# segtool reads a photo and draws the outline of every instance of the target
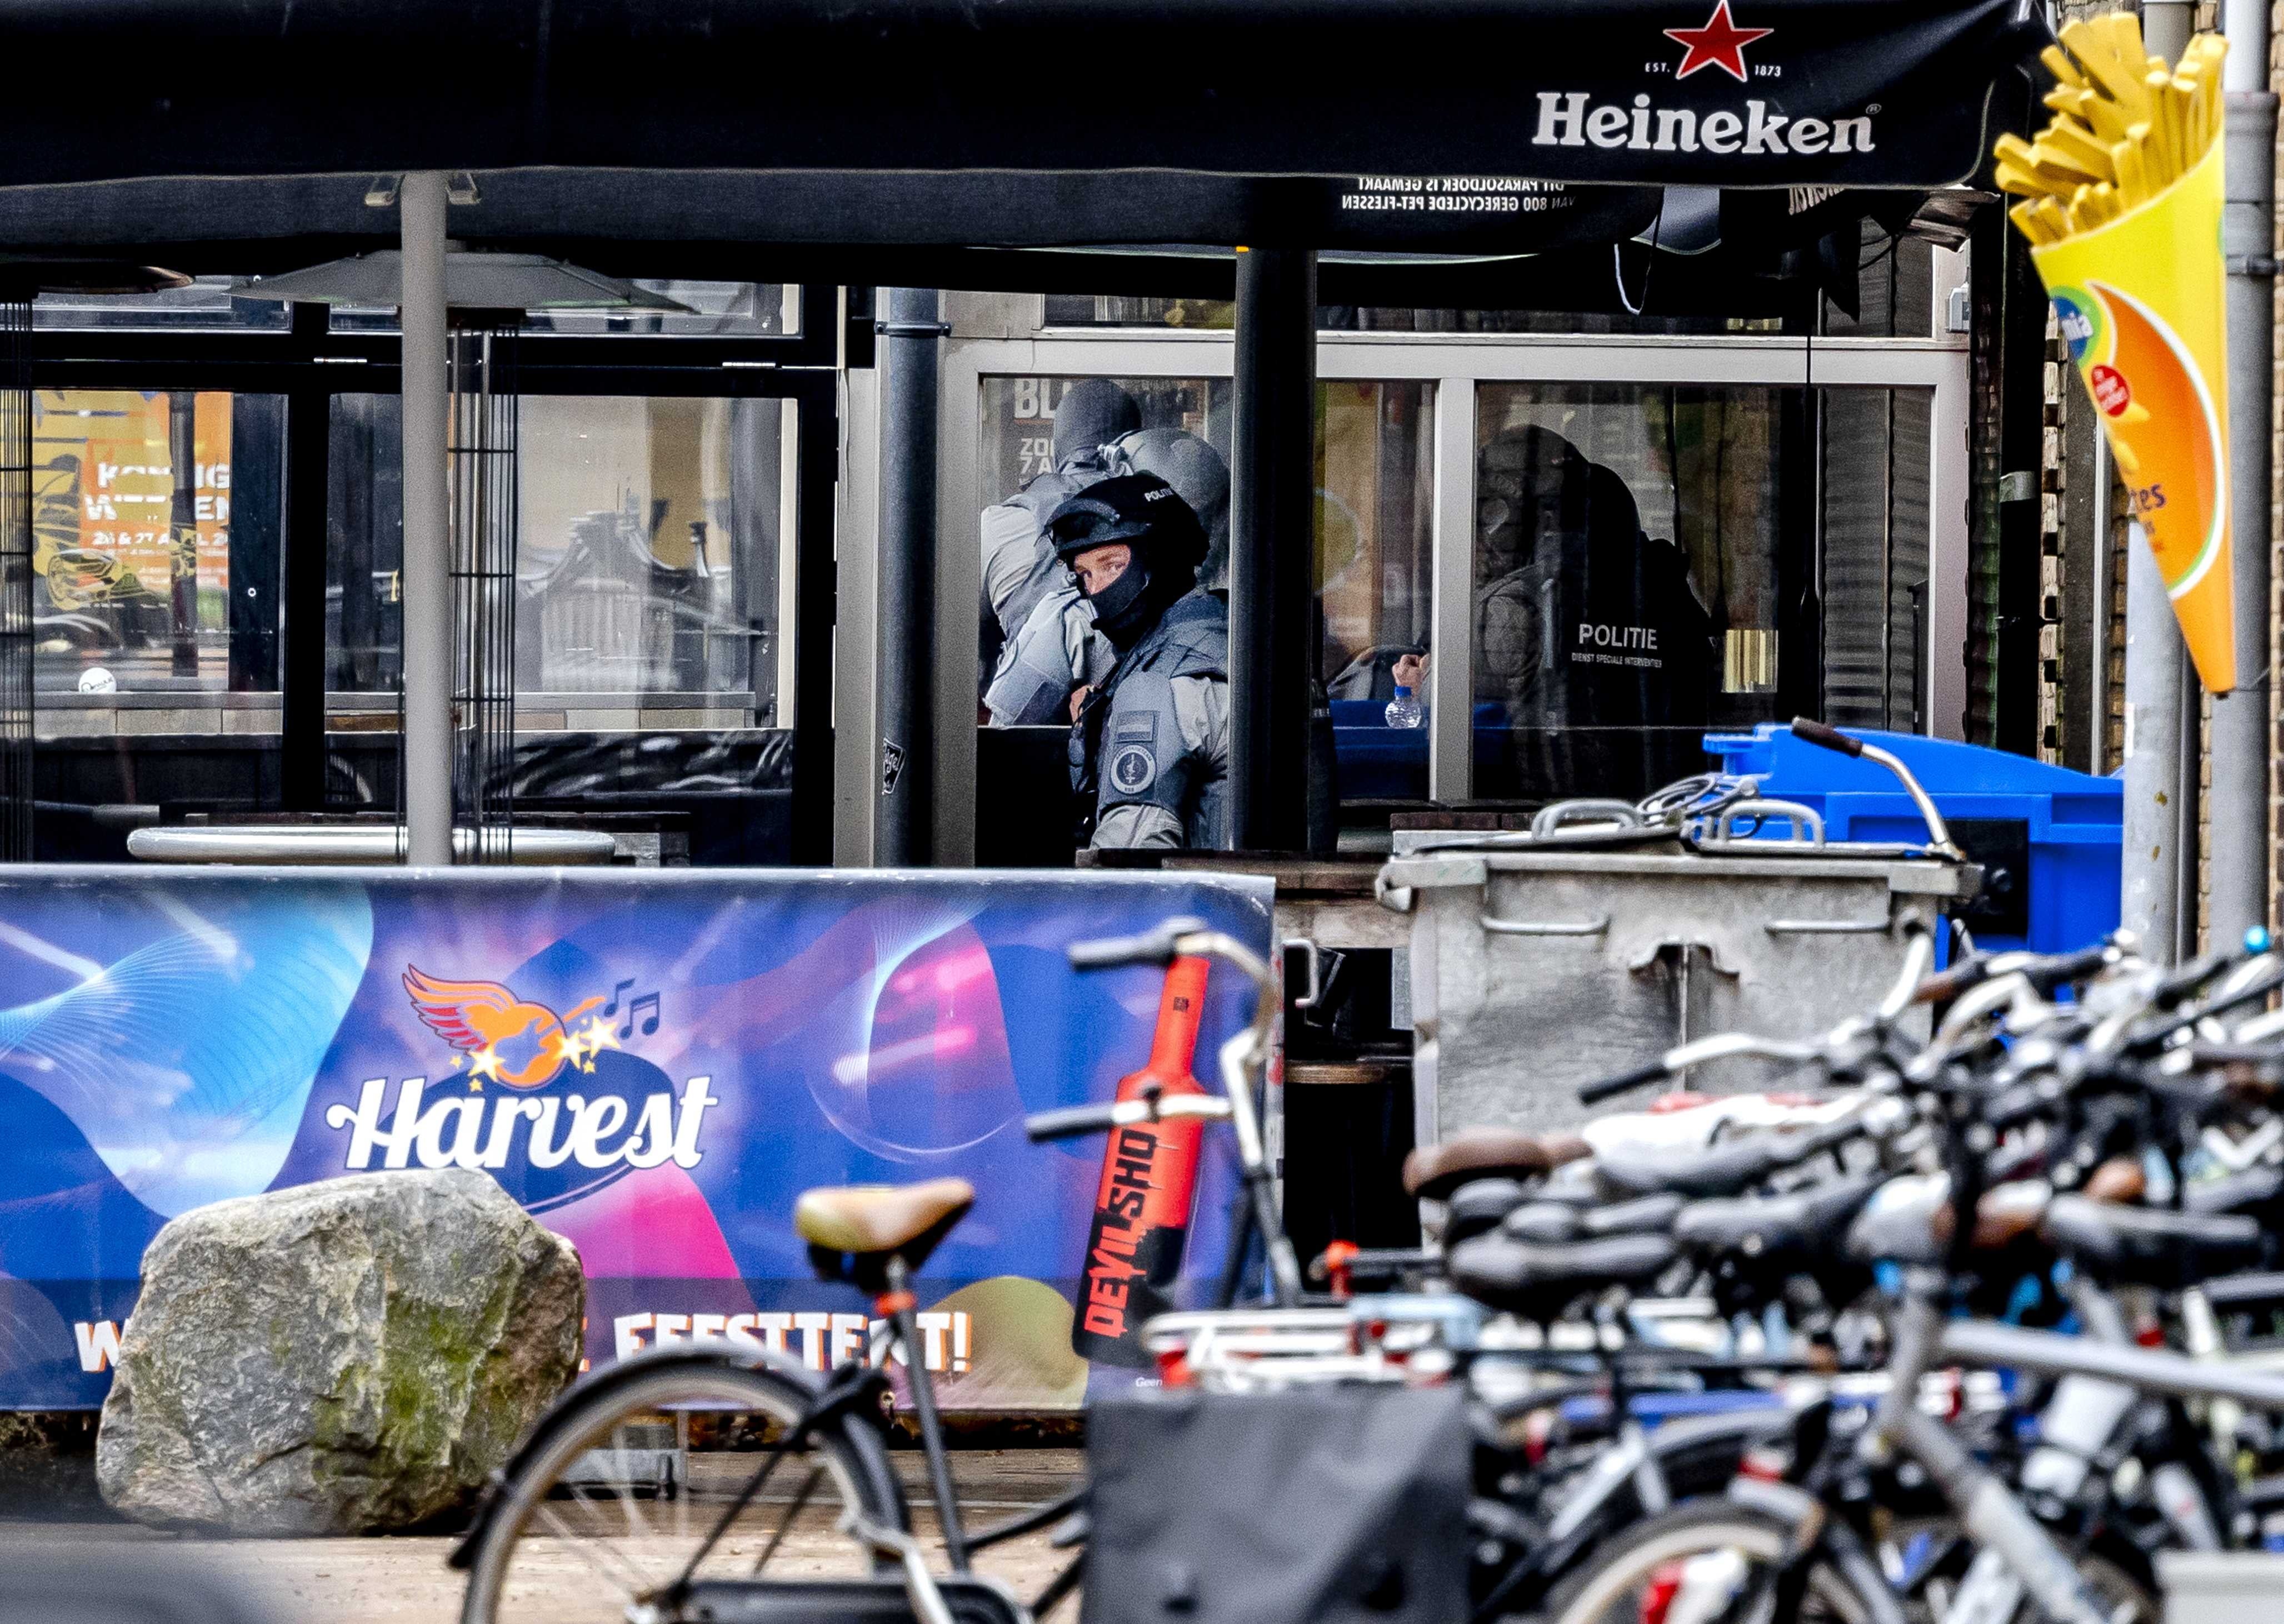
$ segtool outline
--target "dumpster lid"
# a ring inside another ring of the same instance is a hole
[[[1866,859],[1827,855],[1792,856],[1665,855],[1541,848],[1446,851],[1396,857],[1381,869],[1377,889],[1482,886],[1494,873],[1631,875],[1688,880],[1783,879],[1858,879],[1881,883],[1891,893],[1959,900],[1970,899],[1980,886],[1981,871],[1975,866],[1920,858]]]

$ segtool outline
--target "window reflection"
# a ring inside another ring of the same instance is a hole
[[[1435,386],[1425,382],[1342,381],[1319,384],[1316,551],[1320,624],[1318,672],[1332,707],[1340,798],[1348,807],[1372,800],[1425,799],[1428,792],[1427,734],[1420,728],[1391,729],[1387,708],[1401,683],[1423,701],[1432,609],[1433,432]]]
[[[1110,379],[1138,423],[1106,447],[1057,415],[1082,379],[1000,376],[981,379],[979,482],[986,499],[976,534],[982,565],[980,709],[989,732],[980,746],[978,861],[997,865],[1065,860],[1070,848],[1066,745],[1070,688],[1107,674],[1110,652],[1090,637],[1086,615],[1041,543],[1040,529],[1056,501],[1130,465],[1161,473],[1201,511],[1212,547],[1200,581],[1225,592],[1232,386],[1227,379]],[[1390,733],[1385,716],[1401,658],[1425,653],[1432,611],[1433,383],[1340,380],[1319,384],[1314,526],[1318,621],[1315,675],[1332,701],[1342,801],[1424,799],[1427,792],[1426,732]]]
[[[89,695],[274,687],[275,628],[242,625],[233,644],[232,592],[274,607],[282,403],[280,397],[138,391],[37,390],[33,396],[34,599],[36,684],[43,693]],[[250,441],[257,466],[251,488],[239,475],[233,449]]]
[[[1671,531],[1671,506],[1647,515],[1620,469],[1592,457],[1588,446],[1645,471],[1650,420],[1630,402],[1592,401],[1592,391],[1487,388],[1480,418],[1473,636],[1478,729],[1493,724],[1489,759],[1477,761],[1479,794],[1633,793],[1695,761],[1695,732],[1703,729],[1712,621]],[[1625,445],[1626,429],[1637,430],[1640,445]],[[1670,467],[1673,435],[1666,435],[1664,454]]]
[[[1476,794],[1493,799],[1639,794],[1704,766],[1701,734],[1808,713],[1874,725],[1911,726],[1919,714],[1920,613],[1928,555],[1926,395],[1923,391],[1676,387],[1630,385],[1498,384],[1480,388],[1473,644]]]
[[[526,396],[520,403],[516,655],[519,730],[774,726],[777,721],[783,457],[789,407],[780,400]],[[328,644],[329,687],[341,693],[393,696],[398,674],[401,537],[400,412],[395,396],[347,395],[337,398],[332,421]]]
[[[982,380],[979,482],[987,502],[978,519],[982,577],[978,691],[980,709],[993,726],[1067,726],[1071,690],[1108,675],[1114,656],[1043,535],[1044,523],[1058,502],[1114,473],[1145,470],[1166,478],[1198,513],[1209,543],[1198,581],[1213,590],[1226,590],[1231,388],[1228,380],[989,377]]]

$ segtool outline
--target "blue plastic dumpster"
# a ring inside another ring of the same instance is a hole
[[[1983,893],[1965,917],[1978,947],[2058,952],[2090,945],[2117,927],[2120,918],[2123,784],[1978,746],[1892,732],[1849,729],[1901,758],[1934,800],[1957,843],[1985,869]],[[1764,723],[1749,734],[1708,734],[1704,746],[1725,771],[1759,778],[1764,795],[1807,804],[1824,817],[1827,840],[1910,843],[1926,839],[1925,825],[1895,777],[1875,763],[1839,754],[1796,739],[1783,724]],[[1780,839],[1788,832],[1778,824],[1766,833]]]

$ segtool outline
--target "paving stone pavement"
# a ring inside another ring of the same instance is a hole
[[[114,1549],[182,1565],[189,1571],[222,1576],[250,1598],[267,1624],[294,1624],[320,1618],[327,1624],[449,1624],[459,1612],[463,1578],[443,1565],[454,1541],[442,1536],[252,1540],[210,1540],[161,1534],[83,1511],[74,1520],[0,1519],[0,1545],[20,1554],[51,1553],[69,1564],[98,1564]],[[954,1473],[971,1527],[999,1520],[1052,1499],[1076,1482],[1083,1466],[1083,1452],[1073,1449],[960,1450],[953,1457]],[[1040,1533],[985,1554],[976,1565],[1005,1580],[1025,1598],[1037,1593],[1068,1558]],[[919,1531],[935,1545],[936,1528],[922,1456],[915,1450],[900,1450],[892,1457],[905,1487]],[[575,1565],[539,1580],[562,1585],[564,1600],[591,1600],[592,1576]],[[1066,1602],[1052,1616],[1058,1624],[1073,1624],[1076,1602]]]

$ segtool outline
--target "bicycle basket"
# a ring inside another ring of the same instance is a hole
[[[1088,1419],[1092,1514],[1082,1624],[1442,1624],[1467,1616],[1470,1437],[1459,1390],[1354,1386],[1246,1394],[1146,1389],[1103,1400]]]

